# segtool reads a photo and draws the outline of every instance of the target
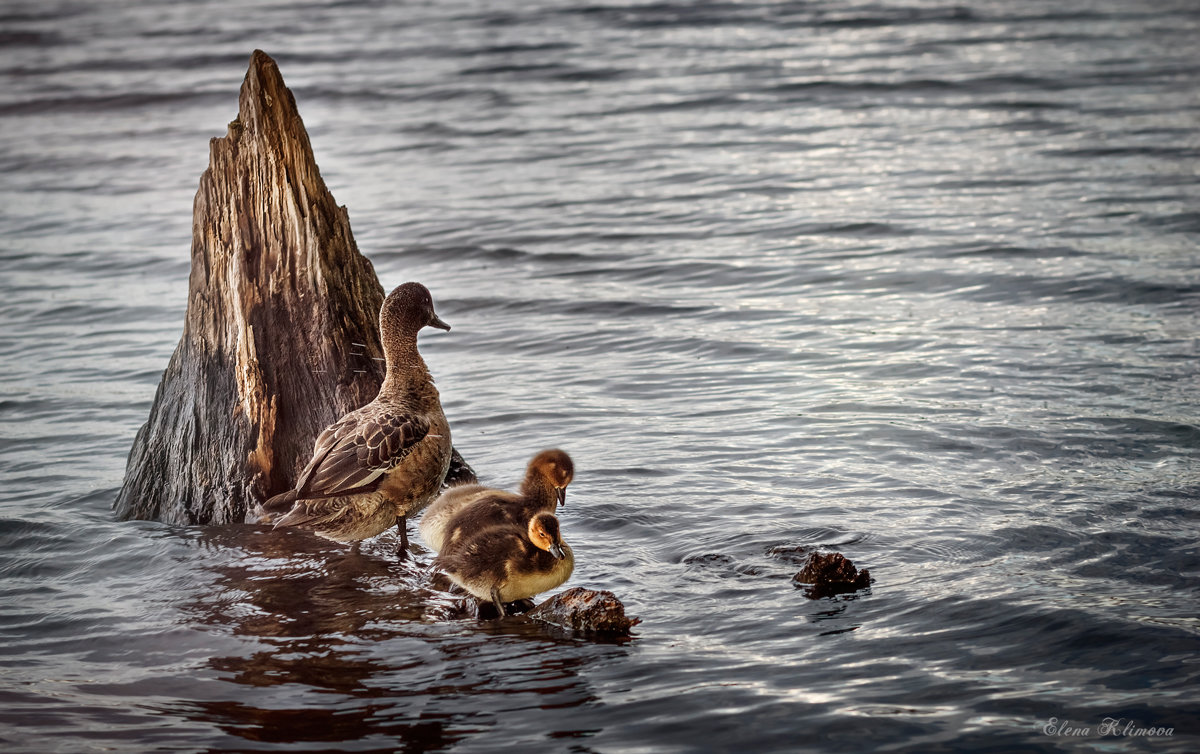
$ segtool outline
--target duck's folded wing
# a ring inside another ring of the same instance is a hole
[[[386,473],[403,459],[429,432],[429,422],[414,416],[384,409],[354,412],[323,431],[316,441],[313,458],[301,474],[297,484],[297,499],[317,499],[369,492],[378,487]]]

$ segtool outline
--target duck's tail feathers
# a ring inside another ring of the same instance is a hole
[[[296,491],[293,489],[272,497],[264,502],[256,503],[254,513],[261,523],[268,524],[276,523],[279,518],[292,509],[296,499]]]

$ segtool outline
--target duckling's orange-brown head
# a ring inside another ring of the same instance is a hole
[[[531,542],[537,547],[548,552],[557,559],[562,559],[566,556],[563,550],[564,543],[562,538],[558,520],[553,514],[542,512],[531,517],[528,527],[528,534]]]
[[[439,318],[435,312],[431,294],[425,286],[416,282],[407,282],[397,287],[388,295],[380,312],[380,328],[385,342],[391,337],[413,337],[422,327],[430,326],[449,331],[451,327]]]
[[[544,484],[554,489],[556,493],[558,505],[565,505],[566,489],[573,479],[574,471],[573,463],[569,455],[562,450],[553,449],[540,452],[531,460],[527,468],[526,478],[527,482]]]

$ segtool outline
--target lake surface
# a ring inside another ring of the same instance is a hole
[[[14,0],[0,8],[0,742],[5,752],[202,751],[708,752],[713,751],[1196,751],[1200,745],[1200,10],[1194,2],[622,2],[154,2]],[[414,588],[420,574],[393,560],[391,533],[367,544],[361,557],[316,539],[243,526],[179,527],[113,520],[127,454],[181,331],[186,300],[192,199],[213,138],[237,115],[237,90],[255,47],[274,55],[295,96],[325,178],[387,289],[412,278],[428,285],[452,331],[421,338],[460,449],[486,482],[513,487],[534,451],[558,445],[573,455],[578,472],[561,519],[578,561],[570,585],[613,590],[643,622],[629,642],[596,642],[527,622],[445,620],[446,596]],[[811,601],[790,581],[808,550],[840,551],[875,576],[871,590]]]

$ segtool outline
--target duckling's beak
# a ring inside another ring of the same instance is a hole
[[[559,506],[565,506],[566,494],[566,487],[556,488],[557,498],[557,502]]]
[[[548,550],[552,556],[558,559],[565,559],[565,554],[560,544],[556,543],[553,543]]]
[[[429,326],[438,328],[447,331],[451,331],[451,326],[443,321],[435,313],[429,323]]]

